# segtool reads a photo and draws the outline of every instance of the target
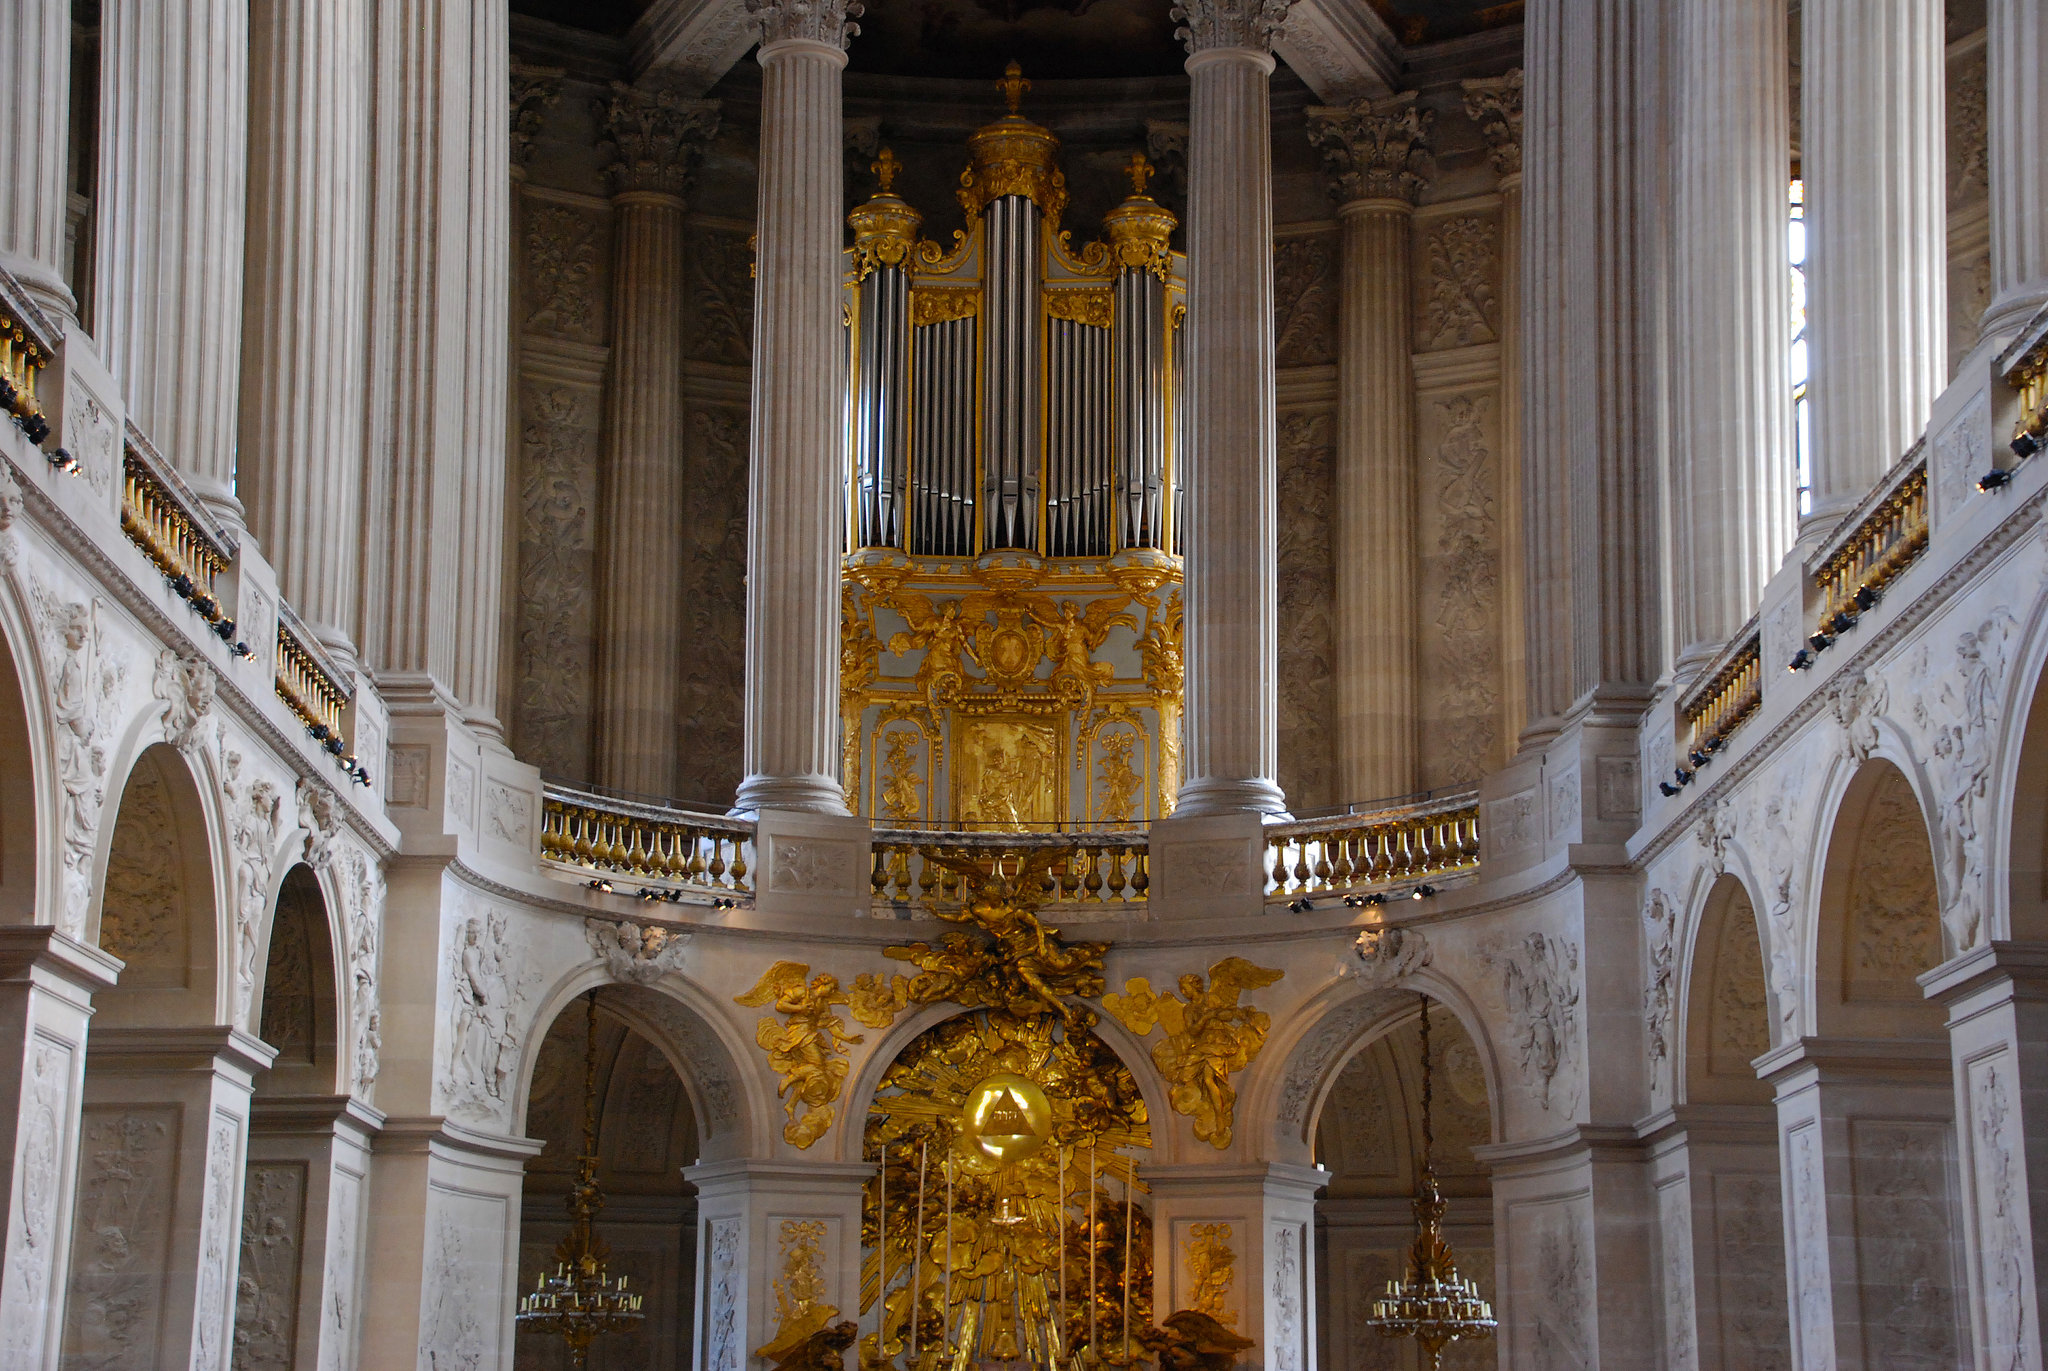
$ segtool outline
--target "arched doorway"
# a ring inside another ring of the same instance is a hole
[[[596,1057],[599,1181],[606,1199],[596,1230],[611,1251],[611,1270],[646,1292],[645,1322],[633,1333],[600,1338],[591,1348],[591,1370],[686,1371],[691,1365],[696,1214],[695,1191],[682,1172],[698,1160],[700,1132],[682,1081],[662,1048],[631,1025],[618,990],[598,991]],[[526,1136],[545,1142],[544,1151],[527,1164],[520,1224],[519,1286],[530,1289],[539,1273],[555,1269],[557,1246],[571,1229],[567,1203],[582,1146],[586,1054],[590,1046],[586,1001],[578,997],[559,1012],[538,1048],[525,1123]],[[569,1364],[559,1339],[522,1333],[515,1342],[514,1365],[522,1371],[553,1371]]]
[[[1414,1201],[1422,1142],[1420,1006],[1357,1049],[1336,1075],[1315,1123],[1315,1159],[1332,1173],[1330,1183],[1316,1204],[1320,1364],[1324,1371],[1410,1371],[1423,1363],[1410,1341],[1389,1339],[1367,1325],[1374,1299],[1391,1279],[1402,1278],[1415,1229]],[[1444,1228],[1462,1274],[1474,1280],[1489,1301],[1495,1293],[1492,1189],[1488,1170],[1472,1153],[1494,1137],[1485,1074],[1478,1051],[1456,1015],[1432,1001],[1430,1014],[1432,1075],[1433,1168],[1449,1206]],[[1485,1341],[1451,1343],[1442,1360],[1445,1368],[1492,1368],[1499,1358],[1495,1342]]]

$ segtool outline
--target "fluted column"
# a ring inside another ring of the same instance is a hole
[[[361,655],[399,710],[440,710],[460,700],[488,731],[494,702],[504,495],[507,341],[505,330],[509,156],[506,10],[490,0],[377,0],[372,115],[374,180],[368,214],[371,234],[367,429],[378,450],[365,475]]]
[[[1861,498],[1921,434],[1935,397],[1947,382],[1943,4],[1938,0],[1809,0],[1803,11],[1802,172],[1807,186],[1810,299],[1813,520],[1830,522]]]
[[[239,527],[242,509],[233,492],[242,317],[247,130],[248,0],[107,0],[102,9],[101,121],[93,335],[126,394],[129,414],[218,518]]]
[[[1277,490],[1269,78],[1274,66],[1270,39],[1286,14],[1286,0],[1188,0],[1176,9],[1189,51],[1188,346],[1185,558],[1186,772],[1175,813],[1181,816],[1284,811],[1285,799],[1277,783]]]
[[[1523,318],[1522,311],[1522,111],[1523,71],[1518,67],[1499,77],[1462,81],[1466,114],[1481,127],[1498,180],[1501,209],[1500,292],[1500,384],[1502,521],[1501,680],[1502,719],[1509,737],[1516,737],[1528,721],[1526,605],[1524,572],[1525,540],[1522,453]]]
[[[681,412],[684,193],[694,157],[717,128],[717,103],[616,84],[604,111],[604,135],[618,154],[607,169],[614,191],[612,343],[601,498],[602,580],[599,651],[598,779],[610,787],[659,797],[673,793],[677,750],[676,683],[680,676],[682,539]]]
[[[292,0],[250,0],[251,55],[247,265],[244,280],[238,490],[251,531],[278,572],[282,591],[328,650],[346,662],[354,661],[362,487],[362,433],[367,251],[364,191],[368,170],[369,0],[331,0],[315,6]]]
[[[2048,300],[2048,218],[2042,211],[2048,196],[2048,92],[2044,92],[2042,74],[2048,67],[2048,9],[2037,0],[1990,0],[1986,38],[1991,255],[1990,304],[1984,316],[1984,334],[2015,329]]]
[[[1759,605],[1764,587],[1792,541],[1795,504],[1787,362],[1788,54],[1786,0],[1689,0],[1683,8],[1677,162],[1675,334],[1683,361],[1676,369],[1673,514],[1677,664],[1681,673],[1705,665]]]
[[[755,331],[751,423],[743,772],[735,806],[743,811],[769,808],[846,813],[839,776],[838,629],[844,447],[845,364],[841,331],[842,161],[841,75],[853,6],[842,0],[748,0],[763,32]]]
[[[12,0],[0,13],[0,146],[9,150],[10,170],[0,181],[0,266],[15,275],[46,310],[68,317],[75,304],[63,276],[67,190],[66,162],[69,122],[71,5],[68,0]]]
[[[1309,137],[1321,152],[1342,227],[1335,532],[1337,749],[1340,799],[1354,801],[1408,794],[1418,788],[1417,604],[1418,563],[1410,267],[1411,216],[1423,179],[1417,172],[1433,115],[1407,94],[1309,110]]]

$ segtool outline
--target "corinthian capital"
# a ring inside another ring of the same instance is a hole
[[[1427,154],[1427,136],[1434,120],[1433,112],[1416,107],[1414,91],[1378,100],[1360,99],[1343,106],[1309,108],[1308,134],[1312,143],[1321,150],[1331,193],[1340,205],[1365,199],[1399,199],[1414,203],[1425,181],[1418,169]]]
[[[1461,83],[1465,96],[1465,111],[1478,124],[1490,150],[1490,156],[1498,175],[1507,176],[1521,172],[1523,70],[1516,67],[1499,78],[1467,79]]]
[[[1175,31],[1192,55],[1217,48],[1243,48],[1270,53],[1274,35],[1284,22],[1291,0],[1178,0],[1170,15],[1182,25]]]
[[[610,145],[617,154],[605,169],[615,192],[658,191],[682,196],[697,156],[719,130],[719,103],[714,100],[685,98],[671,89],[644,90],[614,81],[610,98],[596,102],[603,142]]]
[[[856,0],[746,0],[746,9],[760,24],[762,46],[784,40],[809,40],[844,49],[851,38],[859,33],[858,25],[851,22],[863,13],[863,5]]]
[[[510,68],[510,108],[512,161],[521,168],[531,162],[537,137],[543,126],[548,112],[560,98],[565,74],[562,69],[533,67],[514,62]]]

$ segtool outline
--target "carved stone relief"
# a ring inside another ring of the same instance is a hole
[[[637,985],[650,985],[680,965],[683,951],[691,940],[692,934],[625,920],[613,921],[586,918],[585,924],[586,937],[595,955],[605,962],[607,970],[614,980]]]
[[[1718,1326],[1724,1367],[1752,1368],[1756,1371],[1788,1371],[1791,1365],[1784,1261],[1783,1218],[1776,1176],[1717,1172],[1712,1178],[1714,1237],[1718,1291]]]
[[[246,1170],[234,1326],[233,1371],[291,1371],[293,1364],[307,1171],[305,1162],[250,1162]]]
[[[124,987],[165,988],[185,986],[188,976],[188,936],[183,857],[170,790],[155,758],[145,755],[134,768],[122,797],[106,871],[101,913],[99,946],[127,962],[120,981]]]
[[[100,601],[71,602],[39,583],[31,591],[47,661],[52,664],[49,691],[57,742],[64,899],[59,925],[72,937],[82,936],[91,895],[92,864],[105,797],[108,738],[114,726],[127,665],[118,649],[108,642],[100,621]]]
[[[1868,1364],[1903,1371],[1934,1371],[1958,1364],[1948,1202],[1949,1127],[1941,1122],[1854,1119],[1850,1123],[1859,1294]]]
[[[347,915],[351,1079],[355,1092],[367,1097],[378,1076],[381,1050],[381,1016],[378,997],[383,909],[387,886],[380,865],[352,845],[343,855],[343,888],[350,893]]]
[[[1276,1221],[1269,1225],[1268,1244],[1272,1273],[1268,1309],[1272,1322],[1268,1347],[1269,1365],[1276,1371],[1304,1371],[1307,1353],[1303,1323],[1307,1292],[1304,1283],[1303,1225]]]
[[[1301,1047],[1296,1048],[1290,1063],[1280,1105],[1280,1118],[1285,1123],[1298,1126],[1306,1121],[1308,1108],[1331,1065],[1386,1006],[1378,997],[1363,997],[1347,1003],[1332,1011]]]
[[[1425,450],[1432,451],[1424,473],[1424,551],[1421,592],[1432,631],[1421,645],[1421,672],[1431,686],[1424,703],[1423,778],[1430,787],[1474,785],[1500,750],[1499,548],[1496,459],[1487,435],[1496,411],[1493,396],[1481,393],[1432,401],[1425,407]]]
[[[590,775],[590,728],[592,715],[594,542],[589,513],[594,504],[599,403],[594,392],[563,385],[545,387],[522,387],[519,577],[516,658],[519,685],[512,724],[521,755],[550,775],[580,779]],[[394,803],[399,780],[394,748]]]
[[[706,1246],[709,1253],[709,1267],[705,1278],[710,1302],[705,1324],[704,1368],[708,1371],[742,1371],[746,1330],[738,1324],[745,1273],[738,1268],[743,1220],[733,1217],[712,1220],[707,1226]]]
[[[490,837],[515,848],[529,848],[532,840],[532,800],[527,793],[502,783],[491,781],[485,787],[484,805],[486,828]]]
[[[64,1364],[146,1371],[158,1365],[162,1275],[168,1259],[170,1209],[163,1198],[172,1192],[179,1122],[176,1108],[129,1109],[118,1106],[89,1106],[85,1109],[64,1346]]]
[[[277,1050],[279,1062],[313,1063],[316,1033],[314,970],[314,940],[319,907],[310,908],[295,880],[287,879],[278,901],[268,947],[258,1036]]]
[[[1460,215],[1440,221],[1428,233],[1416,342],[1419,351],[1429,351],[1496,341],[1498,336],[1498,303],[1495,291],[1499,230],[1492,220]]]
[[[256,979],[256,963],[270,896],[273,855],[277,850],[281,818],[282,794],[269,779],[253,779],[243,774],[243,754],[223,746],[221,760],[223,806],[234,863],[233,907],[235,920],[235,991],[236,1023],[248,1024]]]
[[[1379,988],[1393,985],[1430,965],[1434,953],[1422,930],[1397,927],[1369,927],[1361,932],[1354,945],[1355,960],[1347,961],[1343,974],[1354,976],[1369,987]]]
[[[1401,1179],[1400,1162],[1408,1140],[1397,1137],[1389,1097],[1399,1089],[1398,1081],[1387,1079],[1385,1050],[1377,1044],[1354,1055],[1339,1072],[1318,1118],[1316,1157],[1335,1174],[1334,1184],[1350,1189],[1365,1178],[1380,1178],[1398,1185]]]
[[[1589,1271],[1582,1220],[1568,1201],[1546,1207],[1535,1220],[1535,1289],[1530,1292],[1530,1318],[1535,1367],[1540,1371],[1581,1371],[1591,1365],[1585,1318],[1592,1304],[1587,1287]]]
[[[601,215],[581,207],[541,201],[529,195],[525,218],[527,275],[522,288],[528,310],[522,326],[527,330],[595,344],[604,341],[599,286],[605,234]]]
[[[1297,806],[1313,806],[1361,798],[1334,795],[1331,762],[1336,723],[1333,673],[1335,570],[1330,512],[1333,506],[1334,415],[1326,411],[1296,411],[1283,415],[1280,422],[1279,467],[1278,621],[1279,631],[1279,783]]]
[[[743,366],[750,361],[753,332],[754,283],[752,276],[753,254],[744,234],[706,228],[688,234],[686,244],[690,270],[690,293],[693,317],[687,334],[686,353],[689,360]]]
[[[495,1363],[496,1349],[485,1320],[493,1318],[496,1301],[485,1296],[475,1279],[475,1264],[483,1258],[471,1256],[469,1235],[445,1207],[432,1220],[425,1262],[426,1297],[421,1324],[422,1336],[418,1364],[436,1371],[479,1371]]]
[[[1646,1029],[1646,1051],[1651,1070],[1652,1092],[1661,1095],[1671,1084],[1671,1039],[1673,1026],[1675,941],[1678,912],[1675,902],[1661,890],[1652,892],[1644,911],[1646,970],[1644,1005]]]
[[[1924,822],[1910,786],[1898,772],[1888,770],[1863,813],[1848,899],[1844,979],[1849,1000],[1921,1000],[1921,991],[1913,978],[1941,961],[1938,900]]]
[[[295,784],[295,809],[298,827],[302,835],[302,860],[316,871],[327,869],[332,862],[339,822],[337,803],[332,792],[320,783],[301,777]]]
[[[239,1121],[217,1112],[211,1117],[199,1245],[199,1261],[194,1308],[194,1368],[211,1370],[224,1362],[231,1343],[232,1301],[230,1287],[230,1272],[236,1238],[231,1220],[238,1184],[242,1152]]]
[[[152,686],[153,696],[161,702],[165,740],[187,756],[196,756],[203,752],[215,696],[216,679],[212,668],[202,658],[182,655],[165,648],[159,654]]]
[[[747,458],[746,451],[747,415],[745,409],[692,405],[685,440],[686,488],[692,492],[685,545],[684,608],[691,651],[686,653],[677,710],[678,730],[689,741],[678,757],[678,786],[681,799],[727,804],[741,778],[741,736],[744,671]]]
[[[1913,661],[1913,723],[1922,736],[1938,804],[1936,858],[1948,902],[1941,915],[1951,954],[1970,949],[1981,941],[1984,892],[1984,835],[1978,830],[1992,763],[1992,750],[2003,711],[2000,696],[2006,671],[2008,641],[2016,626],[2009,609],[1999,606],[1978,626],[1957,636],[1952,667],[1938,669],[1930,646],[1923,642]]]
[[[1554,935],[1533,931],[1516,943],[1494,945],[1484,956],[1501,977],[1502,1000],[1507,1019],[1507,1045],[1520,1067],[1525,1084],[1544,1110],[1569,1116],[1578,1101],[1578,1056],[1579,953],[1575,944]]]
[[[1336,362],[1337,270],[1340,253],[1338,236],[1329,232],[1285,237],[1277,241],[1274,278],[1276,359],[1279,367],[1326,365]]]
[[[1990,1366],[2024,1365],[2029,1276],[2028,1243],[2022,1226],[2028,1224],[2029,1196],[2020,1172],[2020,1146],[2013,1127],[2016,1117],[2010,1081],[2015,1073],[2003,1056],[1974,1061],[1969,1068],[1969,1116],[1974,1184],[1966,1188],[1975,1196],[1977,1237],[1981,1253],[1984,1354]]]
[[[540,980],[540,972],[526,966],[517,946],[507,936],[508,915],[488,908],[461,920],[449,951],[447,972],[453,1003],[448,1068],[443,1087],[451,1114],[472,1122],[502,1123],[513,1099],[527,1005]]]
[[[7,1308],[30,1311],[48,1308],[58,1243],[57,1218],[69,1112],[73,1047],[38,1035],[30,1048],[21,1116],[17,1124],[18,1194],[6,1236],[5,1273],[0,1275]],[[0,1328],[0,1360],[10,1365],[34,1366],[42,1361],[44,1326],[39,1318],[15,1318]]]
[[[731,1124],[738,1118],[737,1087],[726,1070],[729,1055],[710,1029],[683,1006],[665,997],[646,997],[635,1002],[635,1008],[658,1025],[662,1035],[691,1067],[691,1077],[709,1121],[720,1128]]]
[[[332,1175],[329,1204],[332,1226],[323,1277],[322,1324],[320,1335],[323,1364],[345,1366],[353,1364],[356,1318],[357,1253],[359,1240],[360,1185],[356,1178],[338,1170]]]
[[[1752,1061],[1770,1048],[1770,1018],[1762,951],[1754,910],[1745,889],[1735,889],[1724,912],[1714,964],[1715,976],[1710,1007],[1709,1068],[1712,1073],[1754,1081]]]
[[[1662,1289],[1665,1336],[1665,1365],[1675,1371],[1693,1371],[1698,1365],[1694,1257],[1690,1187],[1683,1178],[1662,1185],[1657,1189],[1658,1225],[1662,1237],[1663,1257],[1660,1285]]]
[[[1819,1123],[1805,1123],[1791,1133],[1789,1147],[1791,1163],[1787,1180],[1792,1190],[1793,1249],[1789,1255],[1795,1278],[1794,1312],[1803,1364],[1824,1364],[1832,1345],[1833,1329],[1824,1186],[1819,1149]]]
[[[1988,194],[1988,105],[1986,56],[1981,47],[1975,53],[1950,66],[1947,84],[1948,107],[1947,116],[1949,202],[1952,206],[1984,199]]]

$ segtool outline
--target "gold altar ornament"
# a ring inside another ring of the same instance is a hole
[[[1050,1138],[1052,1115],[1047,1095],[1035,1081],[1004,1071],[986,1078],[969,1091],[961,1113],[962,1137],[987,1158],[1001,1165],[1018,1161],[1038,1151]]]

